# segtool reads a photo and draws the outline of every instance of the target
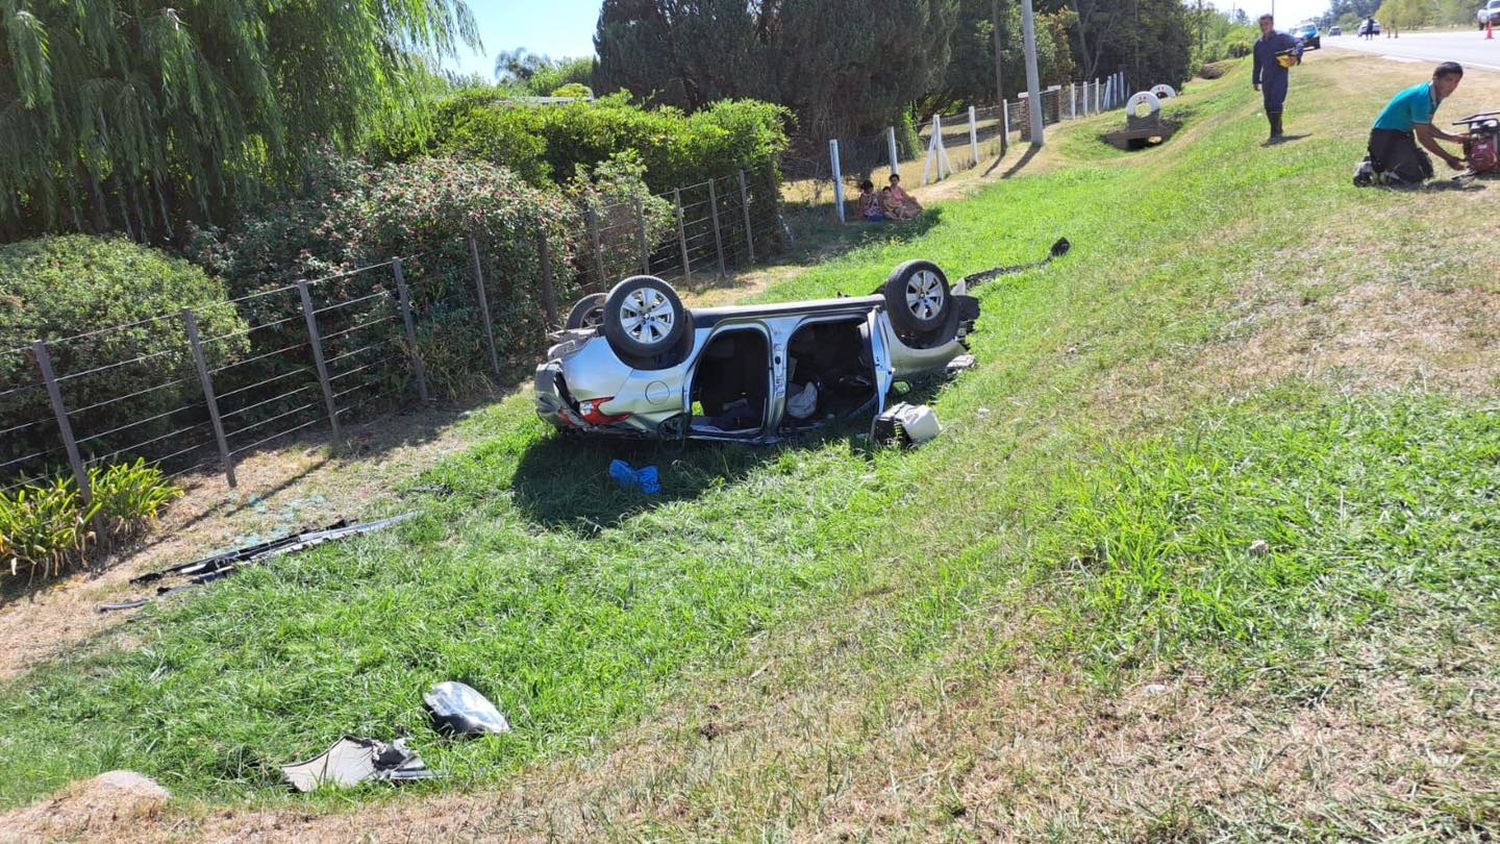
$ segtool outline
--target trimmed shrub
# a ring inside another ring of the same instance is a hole
[[[584,98],[593,98],[593,91],[586,85],[581,83],[568,83],[550,92],[550,96],[557,97]]]
[[[508,361],[529,360],[541,349],[546,332],[538,241],[545,235],[553,268],[552,279],[559,309],[566,308],[577,291],[568,268],[586,234],[579,209],[557,188],[531,186],[506,168],[481,162],[428,158],[382,168],[367,196],[345,208],[346,218],[338,224],[348,232],[352,254],[371,261],[377,256],[410,255],[408,276],[417,310],[431,313],[423,355],[429,377],[440,391],[453,395],[463,391],[475,372],[485,371],[488,353],[483,341],[468,237],[472,234],[478,242],[497,347]],[[458,352],[430,347],[438,343],[456,344]]]
[[[202,401],[179,309],[193,308],[203,337],[224,337],[204,348],[210,367],[237,359],[248,347],[244,323],[226,300],[224,285],[190,263],[123,239],[72,235],[29,240],[0,247],[0,383],[8,388],[40,382],[29,352],[3,352],[46,338],[58,377],[106,367],[98,373],[67,379],[61,388],[84,453],[102,454],[196,420],[190,412],[167,416],[101,437],[89,437]],[[47,421],[0,437],[0,461],[59,446],[46,393],[40,387],[0,396],[0,430],[40,420]],[[177,378],[181,383],[152,390]]]
[[[724,100],[689,116],[674,108],[647,110],[631,104],[625,94],[614,94],[594,101],[541,107],[520,106],[493,89],[466,89],[438,106],[434,122],[437,127],[433,148],[438,152],[479,159],[509,167],[531,181],[553,180],[560,183],[622,151],[634,151],[645,166],[645,180],[653,191],[662,192],[719,177],[730,177],[741,169],[758,176],[778,170],[780,158],[787,148],[786,127],[791,113],[782,106],[751,100]]]
[[[536,186],[508,169],[480,161],[422,158],[374,169],[355,161],[331,159],[315,169],[303,195],[264,207],[225,240],[210,229],[195,233],[194,257],[226,276],[237,295],[245,295],[403,257],[405,274],[418,316],[418,344],[432,387],[447,398],[468,395],[487,380],[488,351],[477,306],[469,235],[478,242],[500,357],[513,363],[530,359],[541,348],[545,333],[538,232],[546,232],[558,308],[563,314],[580,288],[574,269],[578,249],[590,245],[580,203],[594,194],[618,197],[645,195],[638,168],[602,167],[599,189],[586,179],[564,191],[545,182]],[[247,301],[244,313],[257,325],[282,325],[254,333],[258,350],[293,346],[305,337],[294,296],[276,294]],[[341,330],[391,314],[391,298],[375,297],[363,303],[318,315],[328,358],[348,353],[376,338],[367,333],[340,335]],[[340,277],[316,286],[319,302],[348,301],[393,288],[391,271],[384,269]],[[405,389],[405,364],[400,363],[370,372],[389,388]],[[257,365],[272,368],[311,364],[301,348]],[[653,222],[671,216],[658,200],[649,206]]]

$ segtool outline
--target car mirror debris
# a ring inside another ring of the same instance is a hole
[[[437,683],[424,698],[432,717],[433,723],[438,732],[455,737],[469,737],[485,735],[497,735],[509,733],[512,729],[507,719],[484,695],[465,683],[454,681]]]

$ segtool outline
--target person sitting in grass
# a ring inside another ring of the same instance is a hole
[[[861,218],[869,222],[883,222],[886,218],[879,196],[875,195],[873,183],[867,179],[860,184],[861,193],[858,201]]]
[[[1444,132],[1433,125],[1433,117],[1441,102],[1455,91],[1463,77],[1463,67],[1455,62],[1444,62],[1437,67],[1431,80],[1409,88],[1397,94],[1378,116],[1370,133],[1367,157],[1354,175],[1355,186],[1378,184],[1416,186],[1435,175],[1431,157],[1417,147],[1417,142],[1444,161],[1453,170],[1463,170],[1464,160],[1438,145],[1439,140],[1463,144],[1465,137]]]
[[[898,219],[913,219],[923,211],[921,204],[901,187],[899,174],[892,173],[889,178],[889,190],[895,203],[904,210]]]
[[[903,221],[915,218],[915,213],[895,199],[891,187],[881,189],[881,204],[887,218],[898,221]]]

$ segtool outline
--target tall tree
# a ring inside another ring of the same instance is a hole
[[[803,136],[822,137],[875,132],[897,120],[912,102],[942,82],[958,0],[696,0],[604,0],[594,43],[600,59],[595,75],[596,91],[627,90],[639,97],[694,110],[722,98],[753,97],[781,103],[794,109]]]
[[[947,111],[956,104],[996,103],[995,74],[994,3],[989,0],[961,0],[951,41],[951,58],[941,84],[919,103],[920,113]],[[1064,84],[1072,79],[1075,68],[1069,37],[1069,28],[1074,16],[1069,9],[1058,12],[1039,14],[1037,18],[1038,64],[1043,85]],[[1006,86],[1005,97],[1012,100],[1026,85],[1019,5],[1013,2],[1001,3],[999,27],[1002,45],[1002,77]]]
[[[1076,30],[1079,61],[1085,78],[1098,78],[1124,68],[1131,84],[1144,88],[1161,83],[1179,86],[1188,78],[1191,60],[1192,35],[1186,8],[1180,0],[1066,0],[1077,16]]]
[[[170,231],[175,221],[224,219],[236,200],[266,181],[293,178],[309,152],[319,145],[348,145],[369,122],[410,114],[413,87],[428,82],[433,59],[462,43],[479,44],[472,18],[462,0],[219,0],[170,4],[164,0],[0,0],[0,185],[0,233],[14,237],[50,230],[123,230],[138,238]]]

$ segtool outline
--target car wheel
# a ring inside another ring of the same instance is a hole
[[[942,326],[953,307],[951,289],[944,273],[932,261],[914,260],[903,263],[892,272],[882,290],[893,325],[902,333],[917,333],[931,331]]]
[[[605,293],[595,293],[582,298],[572,307],[565,324],[566,329],[595,328],[602,326],[605,305],[607,297]]]
[[[603,311],[604,333],[611,347],[619,357],[628,361],[639,361],[653,359],[675,348],[688,330],[687,311],[670,285],[655,276],[632,276],[618,283],[607,296]]]

